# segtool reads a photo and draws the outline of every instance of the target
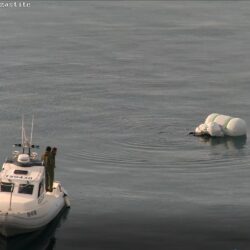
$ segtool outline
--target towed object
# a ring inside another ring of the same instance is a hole
[[[216,137],[233,136],[231,137],[240,136],[246,136],[247,132],[247,127],[246,123],[243,119],[220,114],[216,113],[211,113],[213,114],[208,115],[204,123],[201,124],[195,128],[195,132],[191,132],[190,134],[192,134],[196,136],[209,136]]]

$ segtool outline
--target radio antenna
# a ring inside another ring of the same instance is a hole
[[[22,132],[21,134],[22,138],[21,137],[22,141],[21,139],[22,145],[23,147],[24,143],[24,115],[22,115],[22,126],[21,131],[22,129],[21,133]]]
[[[34,120],[34,113],[32,116],[31,132],[30,139],[30,147],[32,144],[33,134]]]
[[[23,151],[24,154],[25,152],[25,148],[29,149],[28,150],[28,153],[30,156],[31,152],[31,148],[39,148],[39,145],[33,145],[32,142],[33,138],[34,122],[34,113],[32,116],[32,120],[30,134],[30,138],[27,137],[26,132],[24,126],[24,115],[22,115],[22,120],[21,137],[21,144],[19,144],[17,143],[12,146],[18,147],[22,147]]]

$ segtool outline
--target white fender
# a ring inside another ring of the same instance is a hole
[[[195,134],[200,135],[208,134],[207,133],[207,125],[205,124],[200,124],[197,128],[196,126],[195,133]]]
[[[243,120],[239,118],[234,118],[230,120],[226,127],[226,131],[227,135],[232,136],[239,136],[246,135],[247,131],[247,129],[246,122]]]
[[[213,114],[208,115],[205,121],[205,124],[207,124],[211,122],[214,122],[214,119],[220,114],[216,113],[211,113]]]
[[[71,205],[70,204],[70,202],[69,197],[66,195],[64,197],[65,204],[68,209]]]
[[[211,122],[207,124],[207,131],[210,136],[217,137],[223,137],[224,135],[223,129],[222,126],[221,126],[215,122]]]

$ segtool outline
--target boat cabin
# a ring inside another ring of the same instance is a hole
[[[37,203],[41,203],[44,197],[45,192],[45,169],[41,161],[37,160],[37,154],[30,155],[26,154],[18,154],[16,151],[13,158],[7,160],[3,165],[0,177],[0,198],[1,202],[0,207],[0,211],[13,209],[18,210],[28,210],[34,206],[34,201],[37,205]]]

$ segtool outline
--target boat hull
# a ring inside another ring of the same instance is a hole
[[[57,196],[52,193],[47,193],[45,199],[44,205],[38,207],[31,211],[21,213],[19,212],[15,212],[11,211],[3,213],[0,213],[0,234],[6,237],[11,237],[16,235],[21,234],[32,232],[41,229],[51,222],[62,210],[62,209],[66,207],[65,198],[63,194]]]

